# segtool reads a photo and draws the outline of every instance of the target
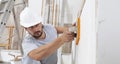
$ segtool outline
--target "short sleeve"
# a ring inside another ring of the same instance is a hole
[[[30,40],[24,40],[22,44],[23,52],[24,52],[24,56],[27,56],[29,52],[37,48],[38,48],[38,46],[34,44],[34,42]]]

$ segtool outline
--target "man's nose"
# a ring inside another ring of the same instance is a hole
[[[34,31],[41,31],[41,28],[37,27],[36,28],[35,26]]]

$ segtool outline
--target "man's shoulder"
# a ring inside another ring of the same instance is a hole
[[[44,24],[44,27],[55,27],[51,24]]]
[[[44,29],[54,29],[55,27],[53,25],[49,24],[45,24],[44,27]]]
[[[32,36],[30,34],[26,34],[23,40],[23,43],[27,43],[28,41],[28,43],[33,41],[34,40]]]

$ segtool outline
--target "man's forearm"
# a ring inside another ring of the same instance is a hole
[[[48,44],[41,46],[40,47],[36,49],[31,51],[28,55],[32,58],[36,60],[41,60],[41,59],[50,55],[56,51],[64,42],[60,36],[59,38],[58,38],[52,42]]]
[[[69,30],[68,27],[55,27],[57,31],[58,34],[65,32],[63,31],[68,31]]]

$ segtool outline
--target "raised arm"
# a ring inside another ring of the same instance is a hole
[[[58,34],[60,34],[66,31],[68,31],[68,27],[61,27],[57,26],[59,27],[55,27],[57,31]]]
[[[31,51],[28,55],[30,57],[34,59],[35,60],[41,60],[41,59],[50,55],[56,51],[60,46],[66,42],[69,42],[73,40],[74,38],[73,34],[69,32],[64,32],[64,33],[52,42],[48,44],[41,46],[38,48]],[[59,33],[60,31],[60,33],[64,31],[63,28],[60,28]]]

